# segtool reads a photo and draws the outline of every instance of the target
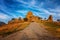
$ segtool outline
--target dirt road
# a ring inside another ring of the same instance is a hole
[[[33,21],[30,25],[23,30],[12,34],[0,40],[59,40],[59,39],[51,37],[51,35],[47,32],[49,31],[45,30],[46,29],[39,25],[41,24],[35,22],[34,22]]]

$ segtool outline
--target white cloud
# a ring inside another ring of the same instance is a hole
[[[46,14],[51,15],[56,15],[56,13],[52,12],[49,11],[49,10],[41,8],[38,6],[34,6],[34,8],[31,8],[37,10]],[[38,13],[37,15],[39,15]]]
[[[47,14],[50,15],[56,15],[56,13],[52,12],[49,11],[51,10],[47,10],[42,8],[44,4],[44,2],[41,2],[39,6],[34,5],[37,4],[35,0],[33,0],[28,3],[23,1],[24,0],[18,0],[24,4],[27,4],[28,6],[23,5],[25,6],[23,7],[27,7],[33,9],[40,11],[42,11],[42,12]],[[24,12],[18,11],[21,13],[26,13]],[[57,9],[58,12],[59,10],[60,13],[60,8],[58,11]],[[40,15],[38,14],[36,13],[36,15]],[[54,11],[55,11],[55,10],[54,9]]]
[[[56,13],[52,12],[51,12],[48,10],[43,9],[44,12],[50,15],[56,15]]]
[[[24,17],[22,16],[18,16],[22,18]]]
[[[18,0],[16,1],[20,2],[24,4],[28,4],[28,3],[22,0]]]
[[[33,6],[37,3],[35,2],[37,1],[33,0],[29,3],[32,7]]]
[[[60,17],[60,14],[57,15]]]
[[[58,6],[53,9],[49,8],[50,11],[60,13],[60,6]]]
[[[48,10],[42,8],[36,7],[35,9],[46,14],[51,15],[56,15],[56,13],[51,12]]]
[[[28,5],[28,7],[31,7],[35,5],[36,3],[36,1],[34,0],[29,1],[31,2],[26,2],[22,0],[17,0],[17,1],[22,3],[26,5]]]
[[[2,13],[0,13],[0,19],[7,19],[8,17],[8,16]]]
[[[49,9],[50,11],[60,13],[60,9],[56,9],[58,8],[54,9]]]
[[[60,17],[60,6],[57,6],[57,7],[53,9],[49,8],[49,11],[53,12],[55,15],[56,16]]]
[[[24,4],[28,4],[28,3],[21,0],[17,0],[20,2]]]
[[[34,12],[34,15],[39,16],[40,16],[38,12]]]
[[[45,3],[43,2],[42,1],[39,5],[39,8],[43,7]]]
[[[29,11],[22,10],[18,10],[15,12],[22,13],[23,15],[27,15],[25,14]]]

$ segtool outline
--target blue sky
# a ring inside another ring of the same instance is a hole
[[[35,16],[38,16],[44,18],[48,18],[49,15],[53,15],[54,20],[60,19],[60,0],[0,0],[0,21],[7,22],[13,18],[16,18],[20,17],[24,18],[28,12],[28,11],[32,11]]]

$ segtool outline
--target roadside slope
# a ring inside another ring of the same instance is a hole
[[[47,30],[44,30],[46,29],[42,27],[38,24],[40,23],[32,22],[28,27],[23,30],[10,35],[0,40],[57,40],[59,39],[51,38],[51,37]]]

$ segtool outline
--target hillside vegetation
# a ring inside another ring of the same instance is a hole
[[[0,35],[6,36],[7,35],[8,35],[17,31],[21,31],[22,30],[29,25],[29,22],[25,22],[23,23],[16,23],[10,24],[0,27]]]
[[[58,22],[54,22],[42,21],[43,22],[39,21],[40,24],[44,26],[43,27],[47,30],[53,35],[56,37],[60,37],[60,23]]]

